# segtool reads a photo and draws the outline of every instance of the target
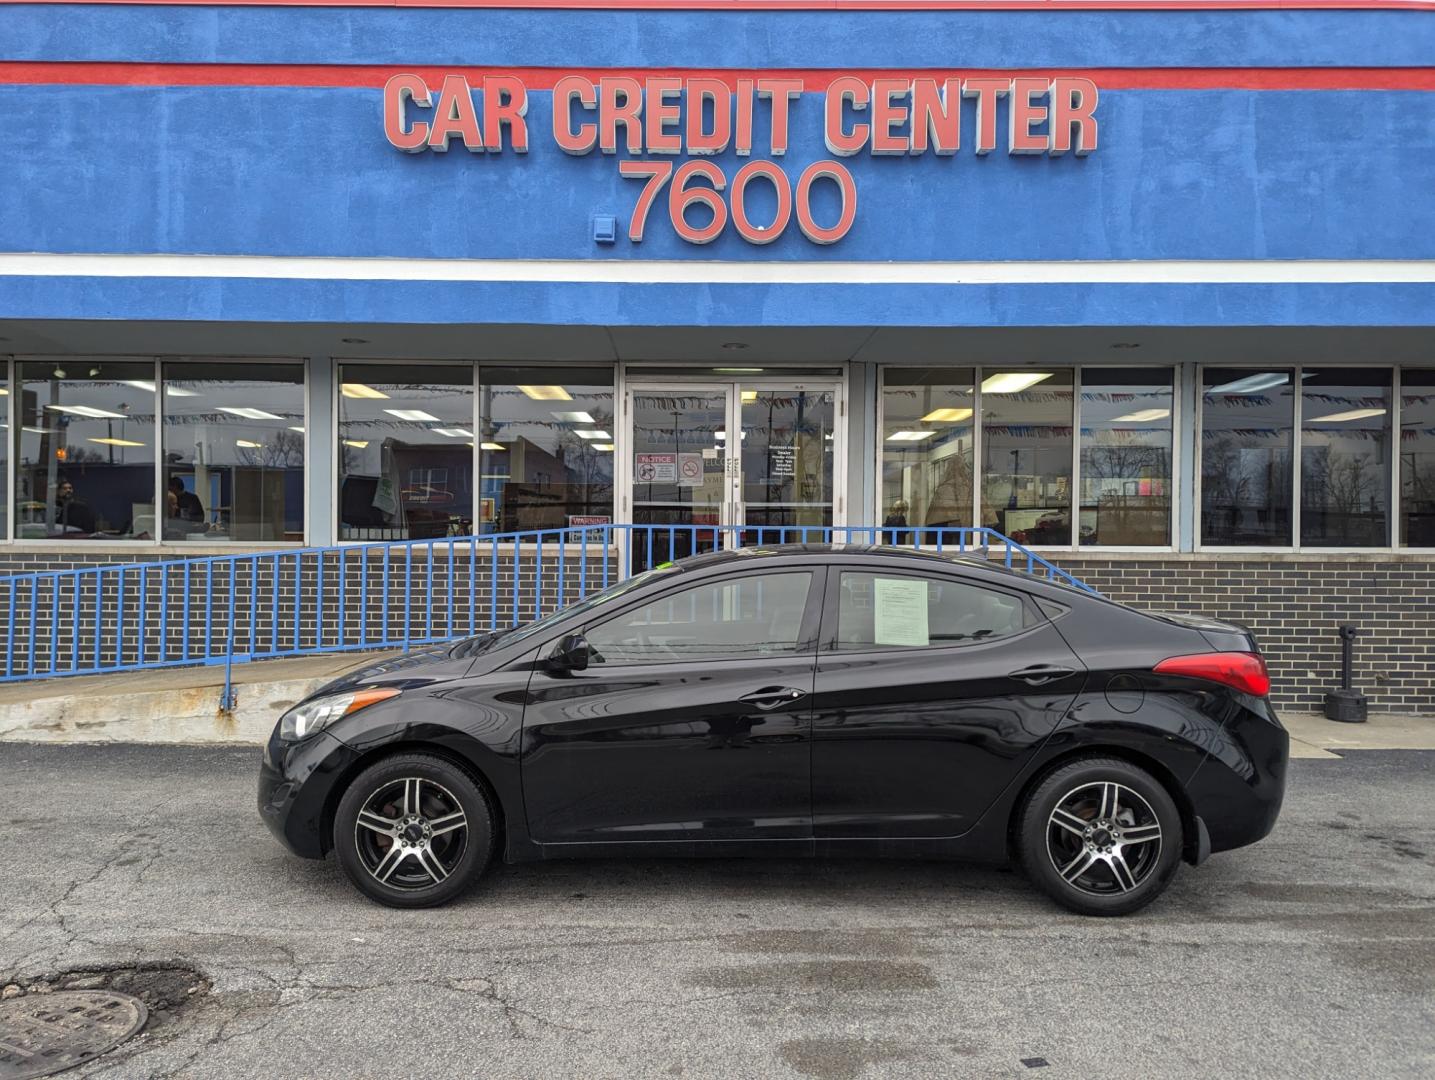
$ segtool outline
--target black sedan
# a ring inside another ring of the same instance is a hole
[[[877,547],[804,545],[702,555],[647,571],[538,622],[358,669],[284,713],[265,749],[259,789],[260,814],[278,838],[298,855],[319,858],[333,850],[358,889],[384,904],[414,908],[446,902],[470,886],[500,852],[507,861],[594,855],[940,856],[992,862],[1016,859],[1035,883],[1063,906],[1092,915],[1134,912],[1164,891],[1180,864],[1259,840],[1271,830],[1281,805],[1289,743],[1268,699],[1268,674],[1253,637],[1240,627],[1197,617],[1142,612],[1076,589],[995,567],[978,558]]]

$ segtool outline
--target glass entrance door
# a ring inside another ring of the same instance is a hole
[[[843,409],[840,382],[745,381],[629,383],[626,393],[625,453],[620,478],[627,496],[620,500],[621,519],[636,525],[670,527],[637,535],[632,565],[636,569],[720,547],[736,546],[739,533],[746,544],[802,541],[803,531],[842,523]]]

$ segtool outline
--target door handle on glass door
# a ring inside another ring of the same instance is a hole
[[[1060,666],[1044,664],[1038,664],[1009,673],[1010,678],[1022,680],[1034,686],[1039,686],[1049,682],[1075,674],[1074,669]]]
[[[768,687],[738,698],[741,702],[753,705],[762,710],[771,710],[783,704],[797,700],[804,696],[806,692],[796,688],[786,687]]]

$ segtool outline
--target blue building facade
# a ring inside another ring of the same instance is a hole
[[[1332,682],[1340,622],[1366,631],[1359,673],[1380,708],[1435,712],[1435,4],[1319,4],[734,3],[491,5],[0,3],[0,344],[8,410],[0,562],[10,569],[623,521],[688,525],[885,525],[910,541],[939,526],[988,525],[1038,549],[1122,599],[1206,611],[1256,625],[1269,644],[1285,700],[1309,707]]]

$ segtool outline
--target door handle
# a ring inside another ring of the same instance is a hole
[[[1072,668],[1046,664],[1039,664],[1008,673],[1010,678],[1021,680],[1035,686],[1040,686],[1052,681],[1074,675],[1076,671]]]
[[[741,702],[753,705],[764,711],[773,709],[783,704],[792,702],[806,696],[806,691],[789,687],[767,687],[738,698]]]

